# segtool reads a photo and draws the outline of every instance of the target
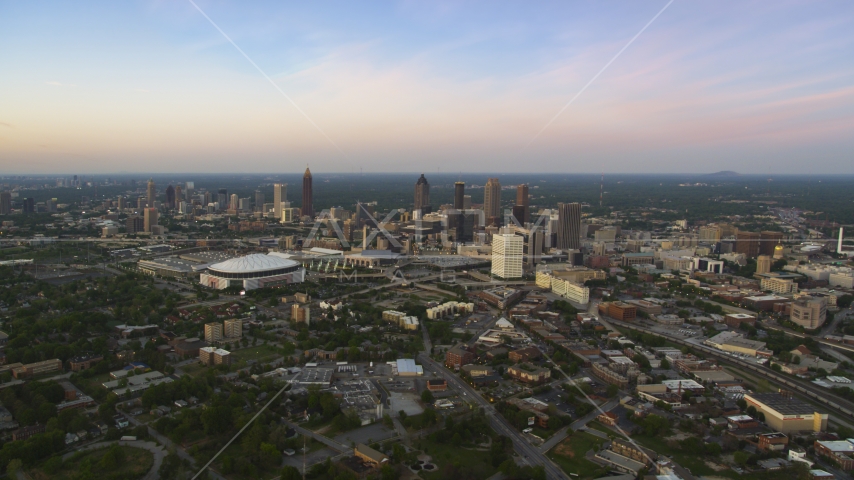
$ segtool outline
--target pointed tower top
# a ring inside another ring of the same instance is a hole
[[[312,177],[312,175],[308,167],[308,165],[305,171],[304,178],[308,178]]]

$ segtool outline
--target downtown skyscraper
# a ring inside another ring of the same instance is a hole
[[[519,222],[523,224],[530,221],[530,208],[529,204],[530,200],[529,193],[529,186],[526,184],[519,184],[517,187],[515,207],[519,208],[514,208],[514,214]]]
[[[501,191],[501,186],[499,180],[496,178],[489,178],[484,189],[484,216],[485,214],[487,224],[495,224],[499,223],[501,215],[500,209]]]
[[[302,215],[307,216],[314,217],[312,184],[313,182],[311,173],[308,166],[305,171],[303,179],[302,202]]]
[[[422,173],[415,186],[414,203],[414,210],[429,210],[429,208],[424,208],[430,206],[430,186],[423,173]]]
[[[276,220],[281,222],[283,210],[283,202],[287,202],[287,184],[280,184],[278,183],[273,185],[273,194],[274,212]],[[260,206],[263,207],[263,202]]]
[[[156,198],[156,188],[155,183],[151,177],[147,184],[147,197],[146,195],[147,204],[150,208],[154,206],[154,202]]]
[[[563,250],[580,249],[581,240],[580,236],[581,230],[581,205],[578,203],[559,203],[558,209],[557,248]]]

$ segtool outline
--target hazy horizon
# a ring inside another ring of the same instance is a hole
[[[100,174],[281,174],[301,172],[309,163],[313,172],[330,174],[357,173],[482,173],[662,174],[701,175],[730,169],[744,175],[853,174],[854,81],[854,4],[845,2],[777,3],[732,1],[701,4],[678,1],[514,4],[413,2],[300,4],[217,2],[168,2],[59,2],[47,4],[0,2],[0,171],[0,175]]]

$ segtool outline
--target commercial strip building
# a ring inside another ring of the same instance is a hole
[[[423,376],[423,367],[415,363],[415,360],[411,359],[399,359],[394,362],[389,362],[398,376]]]
[[[743,354],[755,357],[771,357],[773,352],[765,348],[766,346],[765,342],[750,340],[735,332],[726,331],[712,337],[704,341],[704,344],[723,351]]]
[[[815,407],[796,398],[787,393],[751,393],[743,397],[748,406],[752,406],[765,415],[765,421],[768,426],[775,430],[785,434],[794,432],[807,431],[819,432],[826,430],[829,418],[828,414],[817,411]]]

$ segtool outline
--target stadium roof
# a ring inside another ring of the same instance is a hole
[[[253,254],[232,259],[212,265],[208,268],[216,272],[233,273],[239,273],[259,271],[274,270],[296,266],[300,263],[276,256],[261,254]]]

